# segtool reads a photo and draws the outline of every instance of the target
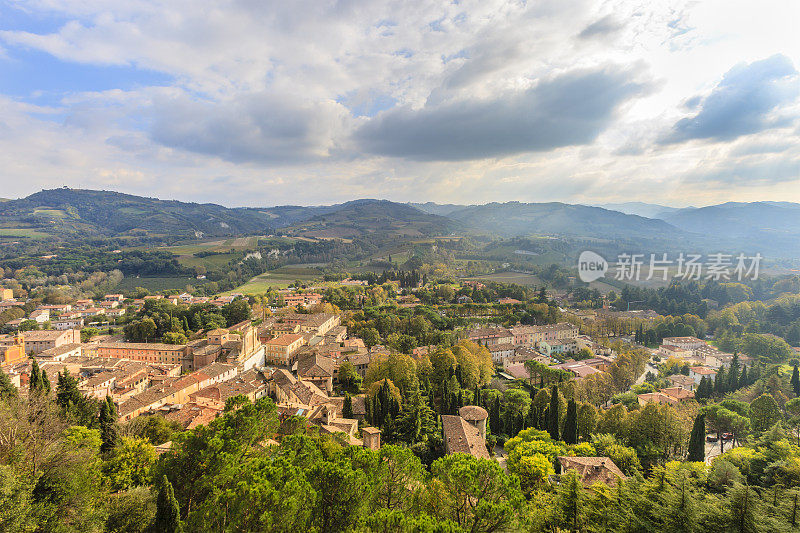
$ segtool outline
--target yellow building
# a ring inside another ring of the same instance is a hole
[[[18,334],[12,338],[0,339],[0,356],[2,356],[2,360],[0,360],[0,366],[7,367],[23,361],[27,360],[27,355],[25,351],[25,343],[22,335]]]

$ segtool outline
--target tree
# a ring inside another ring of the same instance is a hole
[[[547,430],[553,440],[559,440],[559,392],[557,386],[553,385],[551,389],[549,410],[548,413],[548,419]]]
[[[107,453],[113,449],[117,443],[117,409],[110,396],[107,396],[101,406],[99,419],[102,443],[101,448],[101,453]]]
[[[577,408],[576,403],[574,399],[570,399],[568,403],[563,432],[563,441],[568,444],[578,444],[578,431]]]
[[[750,417],[753,431],[761,433],[768,430],[777,422],[781,419],[781,414],[779,406],[772,395],[765,393],[753,400],[750,405]]]
[[[0,400],[7,402],[11,401],[18,398],[18,393],[17,389],[13,384],[10,379],[8,375],[4,370],[0,369]]]
[[[113,454],[103,463],[103,472],[109,481],[110,486],[113,491],[118,491],[150,483],[150,470],[156,459],[155,448],[145,439],[122,437]]]
[[[790,383],[792,387],[795,396],[800,396],[800,372],[796,363],[793,367],[793,371]]]
[[[689,442],[687,461],[696,462],[700,462],[705,461],[705,414],[701,412],[695,419]]]
[[[557,520],[559,524],[570,531],[579,531],[581,528],[580,522],[582,509],[582,504],[585,497],[583,493],[583,488],[576,471],[572,470],[562,476],[557,495]]]
[[[308,471],[308,478],[316,493],[315,510],[314,514],[319,530],[329,532],[340,532],[349,531],[355,524],[359,517],[361,507],[366,501],[363,497],[363,488],[366,483],[365,474],[360,470],[355,470],[346,462],[325,461],[314,466]]]
[[[173,487],[166,476],[162,476],[157,497],[156,509],[156,513],[152,530],[165,533],[181,533],[183,529],[180,517],[180,509],[177,501],[175,497]]]
[[[353,415],[352,404],[352,399],[349,393],[346,393],[345,397],[343,402],[342,417],[346,419],[352,419]]]
[[[355,367],[350,361],[343,361],[340,367],[338,375],[338,381],[347,392],[353,393],[357,393],[360,388],[362,380]]]
[[[448,519],[455,522],[465,531],[480,531],[487,532],[519,529],[516,523],[524,507],[524,499],[516,476],[508,476],[497,462],[460,453],[448,455],[434,462],[431,466],[429,512],[441,519]]]

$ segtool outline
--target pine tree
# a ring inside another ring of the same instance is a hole
[[[64,369],[64,371],[58,374],[58,378],[56,388],[56,403],[62,410],[62,412],[67,413],[74,407],[81,405],[84,401],[84,397],[78,387],[77,379],[71,375],[68,369]]]
[[[113,449],[117,443],[117,414],[116,407],[110,397],[106,396],[105,400],[101,406],[99,419],[102,443],[100,449],[102,453],[106,453]]]
[[[0,369],[0,400],[8,402],[9,401],[18,398],[18,392],[16,387],[14,386],[6,372]]]
[[[577,412],[577,407],[574,399],[570,399],[568,403],[565,420],[562,440],[568,444],[578,444]]]
[[[342,417],[346,419],[352,419],[353,417],[352,403],[352,399],[349,393],[346,393],[343,405],[342,413]]]
[[[800,396],[800,372],[798,369],[798,365],[794,364],[792,376],[790,381],[793,391],[796,396]]]
[[[553,440],[559,440],[559,396],[557,386],[553,385],[551,391],[551,400],[549,408],[548,421],[548,425],[547,429],[550,435]]]
[[[161,482],[157,498],[156,514],[154,519],[153,530],[163,533],[179,533],[183,531],[182,524],[180,518],[180,509],[177,501],[175,497],[173,488],[166,476],[163,476]]]
[[[687,461],[694,462],[701,462],[705,461],[705,414],[701,412],[695,419],[689,442]]]

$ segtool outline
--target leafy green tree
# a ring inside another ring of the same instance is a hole
[[[705,413],[701,413],[695,418],[689,442],[687,461],[696,462],[705,461]]]
[[[574,399],[570,399],[568,403],[564,425],[563,436],[563,441],[568,444],[578,444],[578,426],[577,407]]]
[[[425,472],[421,462],[409,448],[393,445],[383,445],[379,452],[378,470],[376,474],[377,482],[377,489],[375,493],[375,503],[376,507],[392,510],[397,509],[409,509],[413,505],[415,495],[419,492]]]
[[[181,533],[183,530],[183,525],[180,519],[180,508],[175,496],[172,485],[165,475],[160,480],[158,495],[156,505],[156,512],[152,530],[165,533]]]
[[[103,472],[107,479],[111,490],[116,491],[124,490],[133,487],[147,485],[150,481],[150,471],[156,459],[156,453],[152,445],[143,439],[136,438],[122,437],[115,448],[113,454],[104,462]]]
[[[777,422],[781,419],[781,412],[777,403],[772,395],[765,393],[753,400],[750,405],[750,417],[753,431],[760,433],[768,430]]]

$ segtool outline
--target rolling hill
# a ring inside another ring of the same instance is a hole
[[[683,233],[666,222],[595,207],[558,203],[531,203],[509,202],[472,206],[450,213],[450,217],[463,223],[474,230],[495,234],[507,237],[529,235],[560,235],[582,237],[620,238],[644,238],[663,237]]]
[[[679,210],[678,208],[642,202],[625,202],[621,203],[602,204],[597,206],[605,209],[617,211],[627,214],[636,215],[649,218],[659,219],[663,219],[667,216]]]
[[[797,256],[800,251],[800,204],[785,202],[731,202],[717,205],[698,208],[689,208],[678,210],[664,217],[665,221],[685,231],[715,237],[719,239],[736,241],[752,249],[759,249],[763,252],[785,256]]]
[[[283,229],[284,233],[291,235],[318,238],[350,238],[373,234],[383,234],[391,236],[411,238],[446,234],[461,228],[462,224],[445,217],[429,214],[408,205],[382,200],[356,200],[339,206],[327,213],[315,215],[299,224]]]
[[[114,192],[62,188],[40,191],[22,199],[0,203],[0,213],[4,227],[33,228],[50,234],[63,235],[73,234],[114,236],[142,233],[159,235],[218,236],[267,232],[271,225],[270,216],[257,210],[242,208],[228,208],[214,204],[201,204],[142,197]]]

